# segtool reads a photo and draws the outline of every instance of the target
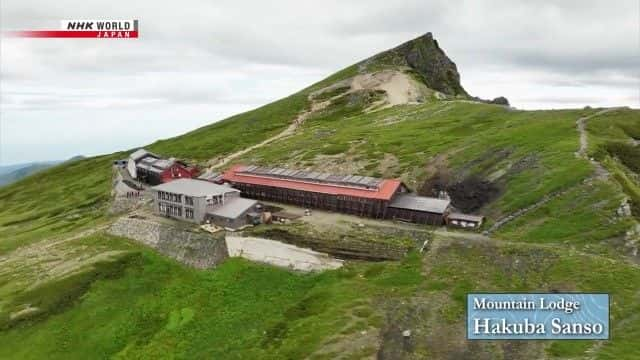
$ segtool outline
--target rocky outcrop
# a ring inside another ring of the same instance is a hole
[[[382,67],[408,67],[418,75],[429,88],[451,96],[463,96],[467,98],[468,94],[460,83],[460,77],[455,63],[449,59],[438,43],[433,37],[432,33],[429,32],[415,39],[409,41],[395,48],[376,55],[360,64],[360,68],[370,68],[374,69]]]
[[[110,228],[108,233],[132,239],[150,247],[165,255],[195,268],[211,268],[219,264],[228,257],[228,253],[223,233],[217,236],[207,233],[195,232],[144,219],[127,217],[119,218]]]
[[[490,104],[505,106],[510,106],[510,104],[507,98],[503,96],[499,96],[501,97],[497,97],[492,100],[488,100],[477,97],[473,97],[472,99],[479,102]]]
[[[510,104],[507,98],[503,96],[499,96],[501,97],[494,98],[493,100],[489,101],[489,103],[498,105],[509,106]]]

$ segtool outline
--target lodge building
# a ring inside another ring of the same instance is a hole
[[[222,181],[229,183],[246,197],[254,199],[293,204],[304,207],[313,208],[381,219],[391,219],[435,225],[442,225],[449,210],[450,200],[417,196],[411,193],[401,181],[394,179],[381,179],[365,176],[341,175],[277,168],[237,165],[223,174]]]
[[[227,186],[214,184],[206,181],[191,179],[178,179],[151,188],[154,201],[154,211],[159,215],[199,224],[206,222],[233,229],[241,227],[253,221],[257,207],[257,201],[240,197],[240,191]]]
[[[197,175],[197,169],[173,158],[165,159],[155,154],[144,149],[138,149],[130,155],[126,166],[128,171],[132,178],[144,183],[155,185],[168,182],[177,179],[192,178]]]

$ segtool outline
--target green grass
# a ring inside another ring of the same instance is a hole
[[[535,210],[504,226],[497,235],[501,238],[516,241],[523,241],[535,243],[556,243],[584,248],[589,248],[593,251],[598,251],[606,252],[606,243],[602,242],[623,235],[632,225],[631,219],[622,219],[612,220],[617,209],[620,205],[623,196],[617,187],[608,182],[599,181],[594,183],[577,186],[570,191]]]
[[[517,111],[491,105],[439,101],[362,113],[380,94],[364,92],[336,98],[330,107],[308,119],[297,134],[249,153],[237,161],[324,169],[358,162],[360,174],[397,176],[417,190],[428,176],[426,169],[435,156],[445,155],[448,168],[458,176],[492,179],[504,190],[482,210],[492,220],[539,201],[547,194],[568,189],[567,193],[505,227],[498,234],[502,243],[445,243],[423,258],[414,252],[401,262],[354,262],[339,270],[316,274],[301,274],[233,259],[217,268],[205,271],[190,269],[126,240],[98,234],[62,243],[51,249],[45,239],[61,239],[112,221],[108,214],[112,160],[126,156],[120,153],[59,165],[0,189],[0,265],[13,257],[26,260],[13,268],[0,268],[0,358],[174,358],[259,359],[303,358],[317,352],[317,358],[332,358],[347,351],[350,358],[374,354],[381,341],[387,347],[397,346],[383,335],[399,326],[421,329],[416,354],[438,357],[469,354],[470,344],[461,340],[464,300],[467,291],[603,291],[612,293],[612,340],[605,342],[595,355],[607,359],[638,357],[636,343],[640,334],[639,269],[626,263],[613,240],[634,224],[632,219],[610,220],[624,193],[640,205],[640,192],[633,158],[625,160],[630,148],[601,154],[601,159],[612,174],[612,180],[582,184],[594,172],[590,163],[573,155],[579,146],[575,122],[580,116],[594,114],[595,110]],[[289,97],[178,137],[150,144],[150,150],[203,163],[254,144],[283,131],[300,112],[309,107],[308,94],[359,72],[355,64]],[[610,142],[627,142],[640,136],[638,110],[622,110],[589,119],[590,153],[595,156]],[[369,227],[339,234],[332,241],[413,247],[417,237],[386,233]],[[555,342],[542,346],[549,356],[581,358],[594,342]],[[111,258],[84,265],[62,277],[50,274],[77,260],[90,260],[112,250],[119,252]],[[363,348],[350,348],[363,331],[381,331]],[[505,343],[485,343],[479,349],[495,355],[506,355]],[[541,357],[534,344],[518,353],[523,358]],[[10,316],[28,305],[39,310],[16,320]],[[308,234],[308,228],[288,227],[294,235]],[[57,255],[38,262],[38,253],[50,251]],[[380,161],[394,158],[393,166],[381,170]],[[319,231],[318,238],[335,236],[339,232]]]
[[[594,151],[602,144],[608,142],[626,141],[632,139],[640,139],[640,117],[637,110],[627,109],[618,109],[595,117],[588,120],[587,125],[587,129],[590,135],[590,150]]]
[[[620,186],[631,202],[633,215],[640,219],[640,184],[638,180],[638,174],[640,170],[640,149],[630,144],[632,139],[640,139],[640,117],[637,110],[625,109],[618,109],[588,120],[587,127],[590,141],[589,146],[590,155],[596,159],[610,172],[612,177]]]
[[[250,111],[242,113],[182,135],[170,139],[158,141],[150,145],[148,149],[159,153],[196,161],[205,161],[217,156],[232,153],[262,141],[279,133],[292,123],[299,113],[308,108],[309,104],[308,96],[312,92],[329,85],[334,82],[347,78],[356,74],[356,67],[352,66],[344,69],[325,79],[295,94]]]
[[[509,111],[497,106],[475,104],[438,102],[415,106],[400,106],[368,114],[349,115],[339,111],[329,112],[306,121],[304,131],[289,139],[272,144],[246,155],[240,162],[257,162],[267,164],[289,163],[295,166],[303,167],[320,155],[348,153],[352,156],[364,159],[373,164],[380,162],[387,153],[395,156],[400,161],[394,176],[404,176],[404,180],[416,190],[424,179],[424,173],[419,171],[434,156],[450,152],[449,161],[452,168],[463,173],[486,176],[501,169],[507,169],[526,157],[534,156],[537,160],[533,167],[508,173],[506,177],[506,191],[499,201],[490,209],[497,214],[509,212],[537,201],[545,194],[575,185],[593,171],[588,163],[573,156],[578,147],[578,137],[575,128],[575,121],[583,111]],[[375,167],[366,167],[360,171],[371,176],[376,172]],[[505,158],[491,158],[501,152],[508,154]],[[323,159],[318,157],[317,166],[322,167]],[[328,135],[319,137],[319,133]],[[392,122],[386,126],[385,121]]]
[[[0,201],[3,205],[0,211],[0,254],[48,237],[58,236],[85,228],[95,226],[106,218],[105,211],[108,204],[111,187],[111,162],[125,154],[119,153],[111,155],[98,157],[62,164],[32,175],[14,184],[0,188]]]
[[[446,325],[438,327],[440,332],[446,332],[449,326],[461,328],[467,292],[479,290],[490,292],[606,292],[611,294],[611,326],[612,340],[603,342],[602,348],[595,353],[595,359],[633,359],[640,355],[635,343],[640,332],[639,301],[638,303],[640,272],[637,267],[599,257],[586,256],[562,249],[539,246],[522,246],[518,244],[501,245],[475,242],[453,242],[437,249],[437,253],[430,255],[433,262],[430,272],[425,275],[430,281],[423,283],[429,292],[430,304]],[[539,343],[545,348],[548,355],[561,358],[583,358],[586,350],[595,346],[596,341],[557,341]],[[493,358],[499,358],[498,353],[513,351],[513,342],[482,342],[481,349],[497,352]],[[450,344],[441,344],[454,353],[461,345],[459,339],[452,335]],[[542,358],[542,354],[524,354],[525,349],[518,349],[524,351],[515,358]],[[444,292],[450,301],[434,300]],[[427,338],[423,341],[428,344],[431,339]],[[528,342],[533,347],[537,342]],[[430,320],[437,322],[438,318]]]
[[[319,274],[300,274],[238,260],[230,260],[215,270],[202,271],[186,268],[149,250],[126,244],[116,238],[102,236],[86,240],[85,245],[97,246],[115,243],[131,251],[127,259],[96,267],[84,275],[51,283],[46,288],[26,293],[16,299],[34,304],[49,302],[47,313],[28,322],[15,324],[0,335],[0,358],[9,359],[121,357],[126,358],[255,358],[299,358],[309,355],[325,340],[341,332],[346,335],[357,331],[345,317],[352,307],[358,307],[359,318],[372,319],[379,312],[361,300],[376,297],[394,297],[412,290],[421,282],[419,257],[415,255],[400,263],[389,263],[376,272],[367,271],[373,266],[364,263],[351,265],[343,269]],[[48,300],[55,288],[68,295],[63,301]]]
[[[603,149],[608,155],[617,159],[624,165],[632,171],[636,173],[640,173],[640,148],[639,148],[627,143],[617,142],[609,142],[603,145]]]
[[[128,251],[111,262],[100,263],[82,275],[63,279],[21,294],[15,301],[39,305],[48,303],[47,311],[24,322],[13,323],[9,329],[0,330],[0,359],[160,358],[273,359],[307,357],[317,352],[319,359],[325,347],[338,346],[341,353],[357,358],[364,349],[350,346],[350,341],[362,332],[391,325],[387,322],[399,310],[411,315],[418,353],[454,353],[464,347],[471,349],[472,342],[460,341],[458,330],[464,321],[465,294],[470,291],[604,291],[612,294],[612,321],[614,340],[605,343],[597,354],[604,359],[624,358],[636,352],[635,339],[639,331],[637,292],[640,271],[631,266],[598,257],[587,257],[559,249],[474,242],[445,241],[426,257],[412,252],[404,261],[389,263],[352,263],[341,269],[317,274],[301,274],[236,259],[229,260],[216,269],[202,271],[184,267],[147,249],[114,237],[97,235],[77,240],[76,246],[117,248]],[[547,354],[554,357],[579,357],[595,342],[552,342],[545,345]],[[504,351],[504,342],[486,342],[473,349],[498,355]],[[376,351],[378,339],[368,344],[366,352]],[[61,302],[58,293],[68,294]],[[529,354],[520,349],[515,354]]]

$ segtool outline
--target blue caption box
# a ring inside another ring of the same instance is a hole
[[[604,340],[609,339],[609,294],[573,293],[555,293],[551,294],[537,293],[469,293],[467,297],[467,339],[474,340],[572,340],[578,339],[589,340]]]

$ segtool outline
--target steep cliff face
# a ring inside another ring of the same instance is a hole
[[[378,54],[366,60],[359,64],[362,69],[371,69],[391,67],[409,67],[430,88],[451,96],[461,96],[465,97],[469,96],[460,83],[460,77],[456,65],[445,53],[439,46],[437,40],[434,39],[432,33],[429,32],[419,37],[402,44],[394,48]]]

